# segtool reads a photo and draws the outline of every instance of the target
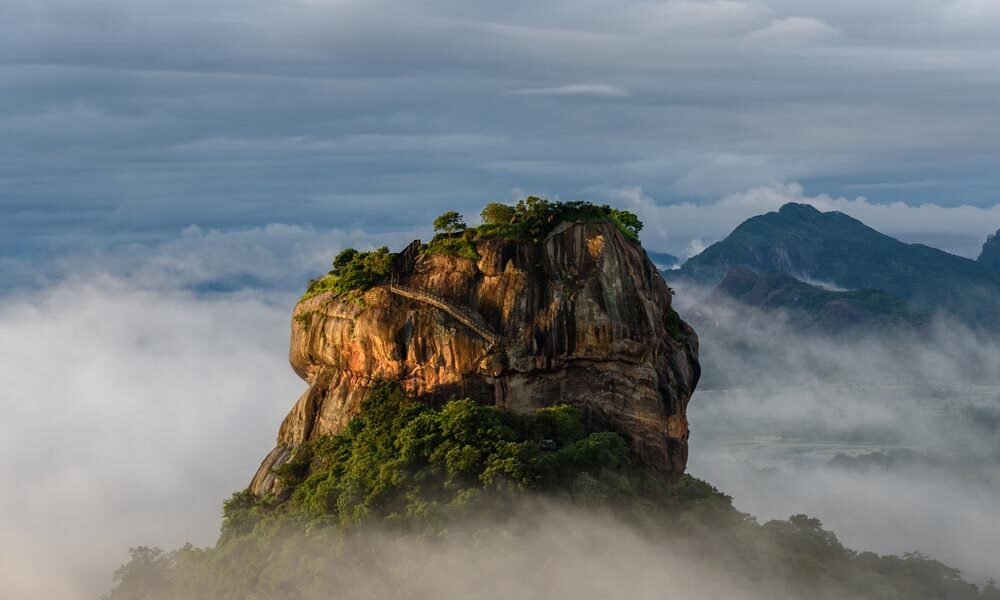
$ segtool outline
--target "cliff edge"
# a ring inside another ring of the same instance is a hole
[[[249,488],[256,495],[281,492],[275,472],[304,441],[343,431],[377,380],[397,380],[419,400],[435,406],[457,396],[525,413],[558,403],[580,407],[589,428],[621,433],[637,459],[671,479],[682,475],[686,465],[688,432],[686,407],[700,375],[697,335],[671,308],[671,291],[640,245],[626,237],[614,223],[561,222],[541,240],[471,239],[477,258],[430,252],[417,241],[393,258],[391,277],[350,298],[329,290],[302,300],[293,311],[290,356],[292,367],[309,385],[280,426],[276,448],[264,459]]]

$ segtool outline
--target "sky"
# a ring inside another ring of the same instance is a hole
[[[999,175],[1000,8],[991,0],[845,2],[708,0],[507,2],[343,0],[36,0],[1,0],[0,16],[0,254],[32,262],[124,244],[164,242],[192,225],[229,231],[279,224],[374,231],[405,230],[450,207],[474,216],[487,200],[512,200],[530,192],[554,198],[613,201],[638,190],[655,205],[708,204],[765,186],[801,185],[807,194],[881,203],[994,206]],[[692,238],[719,238],[732,219],[719,218],[696,233],[664,222],[671,235],[651,238],[660,248],[682,254]],[[934,237],[934,218],[925,218],[920,234],[974,255],[974,243]]]
[[[613,203],[641,216],[645,247],[690,257],[749,217],[793,201],[845,212],[886,233],[974,258],[986,236],[1000,228],[1000,4],[992,0],[768,1],[713,0],[472,2],[467,0],[0,0],[0,382],[0,477],[14,484],[0,500],[0,596],[66,600],[96,596],[130,545],[213,541],[221,501],[246,481],[271,445],[281,418],[305,385],[287,367],[288,318],[306,279],[326,271],[333,255],[345,246],[402,248],[413,238],[429,239],[432,216],[453,208],[474,222],[483,203],[535,195]]]

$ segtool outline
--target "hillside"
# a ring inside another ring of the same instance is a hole
[[[318,439],[278,473],[291,493],[287,501],[240,492],[227,501],[220,539],[213,548],[184,547],[168,553],[147,546],[132,549],[132,560],[117,571],[110,600],[133,600],[369,598],[373,600],[463,598],[487,600],[564,598],[599,600],[621,594],[641,600],[671,597],[679,593],[702,600],[762,600],[769,598],[840,600],[998,600],[1000,593],[993,585],[981,589],[961,579],[959,572],[923,555],[885,556],[848,549],[817,520],[804,515],[763,523],[734,509],[731,499],[706,483],[686,475],[669,485],[629,455],[624,439],[611,432],[589,432],[580,411],[563,405],[523,415],[458,399],[436,409],[422,405],[393,384],[378,385],[343,433]]]
[[[778,210],[751,218],[741,224],[726,238],[685,262],[676,276],[713,285],[721,281],[731,266],[741,266],[760,272],[780,272],[801,279],[825,282],[847,289],[878,289],[899,297],[924,310],[949,312],[971,324],[993,328],[1000,327],[1000,275],[974,261],[919,244],[907,244],[874,230],[860,221],[838,212],[821,212],[809,205],[790,203]]]
[[[1000,600],[994,585],[980,589],[962,579],[958,571],[918,553],[887,557],[848,549],[817,520],[802,514],[763,523],[733,507],[732,498],[686,472],[688,431],[686,408],[700,376],[697,334],[673,312],[671,291],[636,239],[642,224],[630,214],[605,207],[530,199],[515,206],[489,205],[483,228],[466,228],[457,213],[445,213],[434,224],[440,233],[428,244],[413,242],[403,252],[343,250],[329,273],[311,282],[292,313],[291,366],[310,385],[282,423],[276,444],[249,485],[225,502],[220,537],[212,548],[132,548],[132,560],[116,571],[109,600],[398,599],[474,598],[483,600],[628,597],[640,600],[679,596],[703,599]],[[783,290],[795,285],[779,278]]]
[[[993,273],[1000,276],[1000,230],[988,237],[982,248],[981,253],[977,259],[977,263],[988,269]]]
[[[926,314],[916,310],[904,301],[884,291],[872,289],[845,291],[835,291],[808,284],[783,273],[773,272],[759,274],[745,267],[732,267],[706,302],[707,308],[729,301],[736,301],[748,306],[770,311],[780,311],[796,329],[806,331],[814,329],[827,333],[845,333],[860,330],[870,331],[881,329],[910,329],[926,325],[930,317]]]
[[[656,252],[647,250],[647,255],[659,269],[664,270],[672,269],[680,265],[681,259],[674,255],[664,252]]]

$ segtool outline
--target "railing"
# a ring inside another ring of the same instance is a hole
[[[481,315],[470,308],[453,304],[444,298],[435,294],[426,291],[399,285],[393,277],[388,286],[390,292],[403,297],[429,304],[440,309],[471,329],[488,342],[491,348],[500,343],[501,337]]]

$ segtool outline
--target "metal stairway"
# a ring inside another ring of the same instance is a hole
[[[489,343],[490,350],[501,342],[501,337],[485,319],[482,315],[468,307],[453,304],[441,296],[422,290],[400,285],[393,281],[388,284],[387,289],[392,293],[413,300],[426,303],[442,310],[472,330]]]

